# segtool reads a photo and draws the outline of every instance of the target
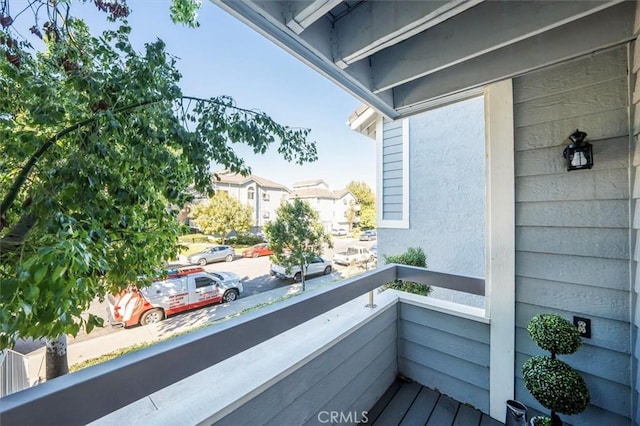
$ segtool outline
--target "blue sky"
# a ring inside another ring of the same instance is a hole
[[[283,161],[275,151],[259,157],[248,151],[242,151],[254,174],[289,186],[298,180],[323,179],[334,189],[341,189],[351,180],[365,181],[375,192],[375,141],[349,129],[346,124],[348,117],[360,105],[360,101],[209,1],[205,0],[199,13],[200,28],[192,29],[174,24],[169,19],[169,1],[136,0],[129,2],[132,12],[128,20],[133,28],[132,41],[141,48],[144,43],[160,38],[166,42],[168,52],[179,58],[178,67],[183,75],[181,86],[185,94],[201,97],[228,95],[234,98],[240,107],[264,111],[283,125],[311,128],[310,138],[317,142],[319,157],[317,162],[300,166]],[[93,29],[104,28],[106,16],[98,12],[93,4],[82,7],[88,12],[84,17]]]

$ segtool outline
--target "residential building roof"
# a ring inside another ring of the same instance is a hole
[[[313,179],[315,180],[310,180],[297,182],[292,185],[294,189],[298,188],[311,187],[316,187],[322,185],[329,187],[329,186],[324,180],[320,179]]]
[[[336,199],[340,199],[346,195],[349,191],[345,189],[336,191],[333,191],[321,188],[310,188],[308,189],[294,189],[293,196],[299,198],[313,198]]]
[[[225,184],[238,185],[243,185],[248,182],[252,181],[256,182],[259,186],[267,188],[280,189],[290,192],[290,190],[284,185],[252,174],[245,176],[235,173],[230,173],[218,172],[217,175],[220,178],[213,183],[217,184],[221,183]]]

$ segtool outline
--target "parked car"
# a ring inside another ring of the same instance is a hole
[[[187,257],[187,262],[190,264],[197,264],[204,267],[208,263],[221,261],[232,262],[235,258],[235,252],[231,246],[225,245],[215,245],[217,246],[212,246],[200,252],[192,254]]]
[[[309,262],[305,270],[305,277],[315,275],[327,275],[331,273],[332,269],[331,261],[315,255],[310,255],[308,258]],[[296,282],[300,282],[302,278],[301,269],[299,265],[292,266],[287,272],[287,268],[281,265],[271,264],[270,270],[270,274],[280,279],[292,279]]]
[[[346,251],[335,253],[333,257],[333,261],[334,263],[348,266],[354,264],[363,264],[367,262],[372,262],[376,257],[365,247],[352,246],[348,247]]]
[[[260,243],[262,244],[257,244],[247,249],[242,252],[243,257],[252,258],[256,258],[262,256],[269,256],[273,254],[273,251],[269,249],[267,243]]]
[[[345,228],[340,228],[338,229],[333,229],[332,231],[332,235],[335,236],[345,236],[349,233],[348,232]]]
[[[377,248],[377,244],[373,244],[369,249],[369,250],[375,257],[376,258],[378,257]]]
[[[243,286],[238,275],[231,272],[206,273],[202,267],[186,267],[171,271],[166,275],[153,281],[151,286],[140,289],[133,285],[118,294],[109,296],[108,318],[111,325],[127,327],[137,325],[146,325],[158,322],[170,315],[189,310],[221,302],[230,302],[236,300],[243,291]]]
[[[374,230],[367,230],[362,232],[361,231],[359,238],[360,241],[365,241],[376,240],[377,238],[377,232]]]

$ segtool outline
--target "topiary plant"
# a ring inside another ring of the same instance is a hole
[[[522,367],[523,379],[526,387],[539,403],[551,410],[551,426],[562,425],[562,423],[556,413],[571,415],[580,413],[585,410],[590,400],[589,392],[585,382],[578,372],[567,364],[557,359],[555,355],[573,354],[582,344],[577,328],[565,319],[557,315],[547,314],[536,315],[529,323],[527,329],[532,339],[540,348],[551,352],[551,357],[535,356],[526,361]]]

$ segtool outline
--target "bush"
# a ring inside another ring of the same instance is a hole
[[[589,403],[590,397],[586,383],[579,373],[570,366],[556,358],[556,354],[572,354],[579,348],[582,343],[577,329],[567,320],[557,315],[549,314],[539,314],[530,320],[527,329],[533,341],[541,348],[550,352],[550,356],[535,356],[526,361],[522,368],[523,380],[527,389],[535,398],[538,402],[551,411],[551,425],[558,425],[563,424],[556,413],[572,415],[577,414],[585,410]]]
[[[264,242],[264,238],[260,236],[253,234],[244,234],[235,236],[226,239],[226,243],[232,243],[238,245],[245,245],[250,246]]]
[[[409,247],[404,253],[389,256],[385,255],[384,257],[386,265],[392,263],[426,268],[427,266],[425,252],[420,248]],[[431,292],[431,288],[428,284],[399,280],[394,280],[394,281],[387,283],[380,288],[380,292],[390,288],[401,291],[427,296]]]
[[[179,242],[186,243],[209,243],[210,241],[208,237],[208,236],[201,234],[188,234],[179,237]]]
[[[562,361],[543,356],[535,356],[526,361],[522,369],[524,382],[527,388],[537,401],[545,407],[559,413],[571,415],[580,413],[585,410],[589,402],[589,393],[585,381],[577,371]]]
[[[576,327],[564,318],[555,315],[545,314],[541,314],[534,317],[527,326],[527,330],[533,341],[542,349],[555,354],[573,354],[582,344],[579,333]]]

